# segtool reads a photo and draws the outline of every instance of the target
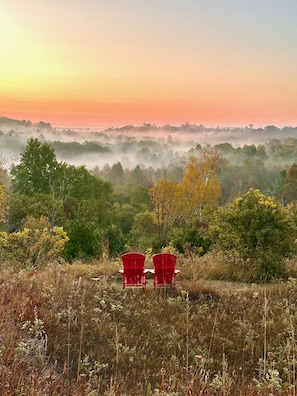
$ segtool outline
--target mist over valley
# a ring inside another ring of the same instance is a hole
[[[111,166],[120,162],[124,169],[132,169],[139,165],[140,167],[165,168],[174,163],[182,162],[198,148],[209,146],[229,151],[228,145],[235,149],[251,145],[257,146],[262,145],[268,147],[275,141],[292,145],[297,136],[297,127],[290,126],[281,128],[271,125],[261,128],[254,128],[252,124],[244,128],[239,127],[221,128],[209,128],[199,125],[186,123],[179,126],[166,125],[162,126],[157,126],[153,124],[145,124],[138,126],[129,125],[122,127],[110,128],[99,131],[88,128],[69,128],[59,129],[46,122],[33,123],[29,121],[12,119],[5,117],[0,117],[0,143],[1,153],[11,162],[16,163],[29,138],[37,138],[51,143],[55,149],[58,160],[77,166],[84,165],[89,169],[95,168],[102,170],[105,165]],[[229,156],[232,162],[239,160],[233,159]]]

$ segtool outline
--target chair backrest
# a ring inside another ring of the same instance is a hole
[[[146,287],[146,276],[144,270],[144,264],[146,256],[143,254],[135,252],[131,252],[122,255],[121,257],[124,269],[123,274],[123,289],[127,286],[138,287],[142,287],[143,291]]]
[[[154,255],[153,256],[153,261],[155,269],[163,269],[161,270],[168,269],[173,269],[174,271],[175,267],[177,258],[176,255],[169,253],[159,253]]]
[[[175,267],[177,258],[176,255],[169,253],[159,253],[153,256],[154,270],[154,285],[164,285],[169,284],[169,285],[173,283],[175,279]]]
[[[124,270],[129,269],[144,269],[144,265],[146,256],[143,254],[136,252],[130,252],[122,255],[121,257],[124,268]]]

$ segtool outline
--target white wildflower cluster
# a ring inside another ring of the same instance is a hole
[[[22,329],[27,331],[27,335],[26,339],[20,342],[17,347],[16,350],[20,353],[29,357],[31,357],[35,360],[41,362],[45,360],[47,349],[47,335],[44,329],[44,322],[38,318],[37,306],[34,309],[34,321],[27,321],[23,324]]]

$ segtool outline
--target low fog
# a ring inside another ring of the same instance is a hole
[[[110,128],[100,131],[89,129],[63,129],[55,128],[46,122],[33,123],[29,121],[14,120],[6,117],[0,117],[0,145],[2,155],[7,157],[11,163],[16,163],[25,147],[28,139],[32,137],[49,142],[54,146],[58,160],[74,165],[84,165],[89,169],[97,168],[101,169],[107,164],[111,166],[119,162],[127,169],[133,169],[136,165],[155,168],[165,167],[170,163],[183,160],[189,153],[194,153],[197,147],[212,146],[223,143],[230,143],[234,147],[241,147],[245,145],[257,145],[265,144],[273,139],[285,140],[290,137],[297,138],[297,127],[290,127],[278,128],[272,125],[261,128],[254,128],[252,124],[244,128],[207,128],[202,125],[195,125],[187,123],[180,126],[143,124],[139,126],[128,126],[117,128]]]

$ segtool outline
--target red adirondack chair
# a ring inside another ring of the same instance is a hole
[[[146,274],[148,271],[144,269],[144,264],[146,256],[143,254],[135,252],[131,252],[122,255],[121,257],[123,265],[123,270],[118,271],[122,274],[123,280],[123,290],[127,287],[140,287],[144,290],[146,287]]]
[[[154,278],[154,288],[159,287],[169,286],[176,287],[176,277],[180,270],[176,270],[175,267],[177,258],[176,255],[169,253],[160,253],[153,255],[154,271],[153,270]]]

